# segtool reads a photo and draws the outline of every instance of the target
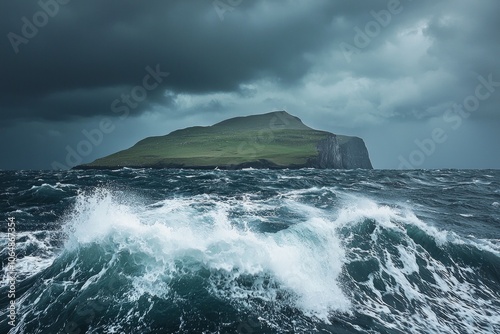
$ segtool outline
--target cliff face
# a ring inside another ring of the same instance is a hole
[[[368,151],[363,140],[358,137],[351,137],[351,139],[344,144],[340,145],[340,149],[343,159],[342,163],[342,168],[349,169],[359,168],[366,169],[373,169],[369,156]]]
[[[313,165],[318,168],[331,168],[338,169],[343,168],[343,159],[341,150],[337,136],[332,134],[333,135],[328,135],[326,139],[320,141],[317,146],[318,154],[317,160],[313,161]]]
[[[318,156],[316,159],[312,159],[311,166],[318,168],[347,169],[353,169],[357,168],[368,169],[373,169],[369,156],[368,151],[362,139],[357,137],[348,137],[348,139],[343,138],[340,140],[336,134],[329,134],[326,138],[320,141],[317,146]]]

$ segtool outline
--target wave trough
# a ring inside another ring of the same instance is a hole
[[[10,330],[14,333],[122,333],[188,333],[192,332],[225,333],[325,332],[334,333],[437,333],[500,332],[500,251],[498,210],[491,203],[500,179],[492,170],[487,178],[450,172],[409,175],[402,173],[395,179],[374,171],[341,172],[337,171],[188,171],[172,172],[128,169],[107,172],[96,181],[85,176],[92,171],[39,176],[41,185],[28,185],[29,174],[8,191],[19,199],[4,210],[27,222],[17,236],[19,278],[17,291],[18,321],[13,329],[6,322],[6,284],[0,288],[0,330]],[[456,192],[437,201],[427,196],[438,186],[485,193],[480,207],[470,202],[471,209],[461,213],[456,211]],[[468,183],[463,180],[450,184],[450,176],[470,179]],[[40,220],[39,212],[52,212]],[[332,181],[324,182],[326,174]]]

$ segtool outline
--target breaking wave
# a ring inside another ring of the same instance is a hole
[[[298,172],[289,172],[255,190],[230,174],[225,184],[239,191],[164,194],[160,189],[152,197],[146,192],[103,185],[83,189],[45,184],[27,190],[38,192],[44,189],[60,200],[60,191],[73,203],[64,209],[57,227],[45,230],[24,231],[17,235],[19,281],[17,289],[18,319],[12,333],[108,333],[149,332],[264,333],[287,332],[374,333],[437,333],[500,332],[500,244],[498,239],[460,233],[447,223],[434,220],[411,202],[376,198],[367,191],[363,194],[337,186],[303,185],[305,176]],[[182,182],[212,182],[212,177],[205,172],[192,172]],[[366,182],[361,186],[383,192],[388,185]],[[5,309],[2,305],[0,332],[8,331]],[[294,189],[281,189],[280,185],[291,180],[299,183]],[[6,306],[6,285],[0,288],[0,303]],[[137,175],[145,171],[125,171]]]

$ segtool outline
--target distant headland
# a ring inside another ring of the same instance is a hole
[[[113,169],[125,167],[140,168],[235,169],[250,168],[290,169],[303,168],[342,169],[373,169],[364,141],[358,137],[338,135],[328,132],[316,130],[307,126],[298,118],[284,111],[275,111],[269,113],[232,118],[207,127],[197,126],[174,131],[167,135],[145,138],[130,148],[96,160],[90,163],[73,167],[77,169]]]

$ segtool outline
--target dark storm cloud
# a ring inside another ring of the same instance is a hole
[[[308,72],[313,63],[305,55],[318,52],[343,40],[350,41],[353,27],[371,20],[370,8],[377,10],[387,8],[387,1],[371,1],[369,9],[366,4],[328,1],[283,1],[279,2],[243,1],[238,7],[224,13],[224,21],[220,21],[212,1],[150,1],[146,4],[130,1],[72,1],[67,4],[57,4],[57,11],[26,44],[10,40],[7,35],[13,33],[23,37],[24,17],[33,24],[34,18],[42,9],[41,2],[51,8],[57,0],[43,0],[39,2],[3,2],[0,8],[2,17],[0,29],[6,36],[2,41],[1,56],[5,65],[2,69],[1,94],[1,106],[3,117],[34,117],[51,119],[109,114],[110,102],[139,83],[145,73],[144,67],[159,64],[162,69],[172,74],[162,87],[177,92],[199,93],[221,91],[236,91],[242,83],[265,77],[276,78],[282,86],[294,84]],[[150,109],[152,103],[165,104],[160,90],[148,96],[148,101],[133,111],[140,112]],[[398,26],[392,25],[383,31],[383,35],[389,35]],[[417,12],[421,4],[411,3],[413,13]],[[381,43],[386,37],[381,36],[372,44]],[[401,7],[409,5],[408,1],[402,1]],[[72,104],[69,96],[75,96]]]
[[[126,147],[117,144],[125,139],[130,146],[129,132],[134,131],[134,140],[154,133],[158,135],[174,130],[173,126],[208,125],[231,116],[288,108],[312,126],[331,131],[343,131],[347,134],[375,136],[374,127],[380,126],[397,136],[410,133],[406,155],[414,149],[413,139],[425,126],[443,126],[443,117],[454,103],[463,103],[468,96],[474,95],[480,77],[500,82],[500,45],[496,36],[500,28],[500,2],[493,0],[474,2],[463,0],[386,0],[366,1],[296,0],[266,1],[262,0],[124,1],[41,0],[37,1],[2,1],[0,8],[0,129],[10,128],[10,132],[0,132],[1,142],[15,132],[29,138],[24,141],[44,139],[47,143],[61,142],[59,149],[46,156],[64,158],[65,145],[76,145],[82,138],[81,129],[95,127],[102,117],[112,118],[117,129],[88,159]],[[462,119],[465,129],[477,129],[472,122],[499,123],[500,88],[496,87],[489,97],[481,101],[477,111]],[[156,69],[165,74],[155,89],[144,89],[146,76]],[[402,140],[397,151],[378,153],[386,162],[393,158],[395,163],[406,142]],[[135,87],[137,92],[147,92],[143,101],[129,101]],[[32,152],[25,146],[23,160],[29,162]],[[123,120],[123,107],[135,118]],[[28,25],[38,20],[39,26],[34,33]],[[58,11],[45,16],[42,7]],[[142,129],[133,125],[140,118]],[[407,127],[393,132],[392,126]]]
[[[286,85],[302,77],[309,65],[303,56],[303,52],[312,52],[323,46],[328,33],[325,27],[332,16],[327,14],[331,9],[325,2],[310,6],[303,4],[290,10],[285,3],[268,5],[262,9],[254,8],[265,4],[246,1],[236,13],[226,14],[226,20],[220,21],[211,2],[201,1],[150,1],[147,6],[139,2],[125,1],[72,1],[59,9],[28,43],[13,46],[7,37],[2,40],[1,56],[3,60],[1,88],[2,113],[4,117],[36,117],[53,119],[109,113],[109,104],[125,90],[137,85],[145,74],[144,67],[160,64],[161,69],[172,74],[163,86],[178,92],[200,92],[237,90],[240,83],[263,76],[276,76]],[[22,37],[23,16],[32,22],[34,15],[42,9],[33,1],[30,6],[23,2],[3,2],[0,9],[2,17],[0,29],[6,36],[10,31]],[[147,98],[150,103],[161,102],[162,93],[157,91],[155,96]],[[253,18],[244,14],[248,11],[263,12],[262,17]],[[148,110],[148,104],[136,111]]]

